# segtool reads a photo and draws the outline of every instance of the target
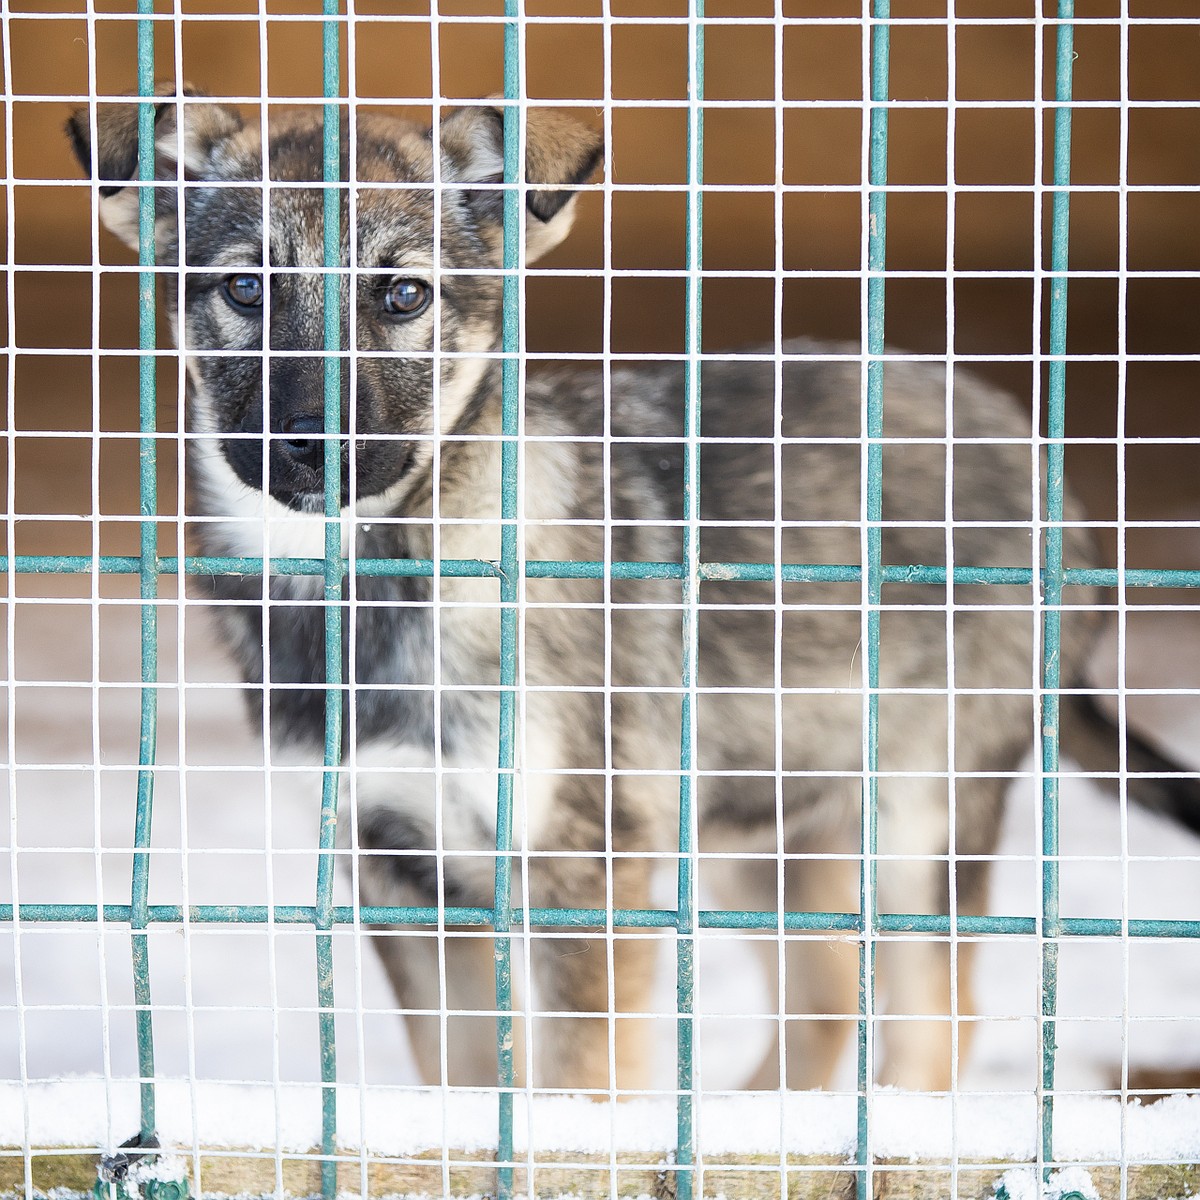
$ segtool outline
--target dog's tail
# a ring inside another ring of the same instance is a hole
[[[1186,769],[1166,756],[1139,736],[1127,730],[1125,745],[1129,795],[1140,805],[1170,817],[1200,834],[1200,777],[1197,772],[1185,773]],[[1115,776],[1120,769],[1119,734],[1117,726],[1098,706],[1090,694],[1063,695],[1060,711],[1062,751],[1086,770],[1110,775],[1096,781],[1107,790],[1115,793],[1119,784]]]

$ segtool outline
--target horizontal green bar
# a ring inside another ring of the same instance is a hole
[[[774,581],[812,583],[861,581],[861,567],[848,564],[787,564],[705,562],[698,567],[702,581]],[[681,564],[671,562],[531,560],[524,565],[527,578],[580,579],[679,580],[684,576]],[[142,565],[139,556],[16,555],[0,557],[0,571],[22,574],[89,574],[95,569],[101,574],[138,574]],[[1111,568],[1083,569],[1066,569],[1064,583],[1085,586],[1116,587],[1121,580],[1129,587],[1200,588],[1200,570],[1132,569],[1121,573]],[[183,557],[182,572],[190,576],[261,576],[264,560],[256,557]],[[955,585],[1032,585],[1033,575],[1031,568],[959,566],[952,569]],[[353,572],[362,576],[432,577],[435,564],[426,559],[355,558]],[[946,567],[920,565],[884,566],[883,582],[946,585]],[[498,562],[472,559],[444,559],[438,565],[441,576],[461,578],[499,578],[502,571]],[[326,563],[324,558],[269,558],[269,573],[284,576],[324,576]],[[179,557],[159,557],[155,568],[162,575],[180,574]],[[342,570],[349,573],[351,560],[343,559]]]
[[[611,923],[614,928],[674,928],[679,915],[671,909],[590,909],[534,908],[512,910],[512,928],[517,931],[527,922],[535,927],[602,928]],[[946,914],[880,914],[873,927],[881,932],[947,935],[953,932],[969,936],[995,934],[1034,936],[1039,932],[1037,917],[985,916],[958,916],[953,922]],[[278,905],[273,910],[261,905],[198,905],[187,908],[187,921],[198,924],[315,925],[319,916],[314,905]],[[32,903],[18,905],[19,920],[37,923],[93,923],[102,918],[105,923],[129,924],[132,906]],[[438,925],[439,911],[436,906],[342,906],[333,907],[334,925]],[[860,933],[862,923],[858,913],[788,912],[781,916],[784,930],[844,933]],[[777,930],[781,914],[772,911],[704,910],[698,914],[701,929]],[[1128,936],[1138,938],[1200,938],[1200,920],[1137,919],[1128,921]],[[1115,937],[1123,933],[1120,919],[1086,918],[1061,918],[1061,934],[1070,937]],[[439,914],[446,925],[490,927],[494,921],[491,907],[447,906]],[[182,925],[185,911],[180,905],[150,905],[147,918],[151,924]],[[14,905],[0,904],[0,923],[14,921]]]

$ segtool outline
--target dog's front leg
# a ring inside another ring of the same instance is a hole
[[[626,1014],[645,1014],[650,1006],[657,941],[643,931],[617,931],[611,942],[601,928],[584,932],[543,927],[533,930],[531,951],[536,1011],[532,1014],[530,1033],[535,1087],[607,1092],[648,1087],[651,1056],[651,1021]],[[530,866],[532,902],[537,906],[604,909],[609,890],[603,857],[589,858],[537,858]],[[649,902],[651,863],[649,859],[613,857],[611,899],[615,908],[646,908]]]
[[[389,927],[373,938],[394,990],[398,1007],[404,1016],[411,1047],[424,1083],[435,1085],[495,1087],[497,1082],[497,1021],[488,1011],[494,1009],[495,985],[494,939],[489,928],[447,928],[439,952],[438,935],[411,928]],[[520,1047],[516,1047],[515,1061],[521,1061]]]
[[[494,833],[485,820],[496,790],[494,773],[451,770],[439,784],[422,748],[393,747],[384,754],[369,748],[360,749],[354,801],[359,835],[359,893],[362,904],[390,906],[490,906],[494,883]],[[383,926],[374,940],[393,987],[424,1083],[495,1087],[498,1069],[494,933],[482,925],[469,928],[447,926],[442,935],[427,926]],[[518,1068],[525,1058],[519,1044],[513,1053]]]

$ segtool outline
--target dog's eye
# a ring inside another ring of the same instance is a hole
[[[238,274],[227,277],[224,282],[225,293],[230,302],[239,309],[250,309],[260,307],[263,301],[263,284],[260,276],[251,274]]]
[[[391,280],[383,297],[383,308],[388,315],[402,319],[412,318],[425,310],[431,300],[431,290],[425,282],[416,279],[402,277]]]

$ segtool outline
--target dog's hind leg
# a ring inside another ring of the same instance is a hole
[[[881,1066],[876,1075],[882,1083],[917,1090],[946,1090],[951,1083],[951,949],[945,935],[897,933],[884,935],[875,946],[876,1011],[887,1010],[881,1026]],[[880,858],[876,867],[876,905],[878,912],[893,914],[945,914],[948,909],[948,874],[949,820],[945,780],[932,776],[886,776],[879,781],[877,842]]]
[[[973,986],[974,944],[945,934],[909,934],[883,938],[877,946],[877,973],[880,995],[887,1012],[880,1081],[913,1090],[947,1091],[955,1080],[954,1063],[964,1061],[974,1023],[958,1019],[974,1015]],[[886,913],[946,914],[950,911],[949,810],[945,780],[914,777],[881,780],[879,847],[884,857],[877,866],[878,910]],[[989,863],[981,856],[993,852],[1007,780],[980,776],[955,780],[956,854],[967,856],[955,866],[954,906],[960,916],[986,913]]]

